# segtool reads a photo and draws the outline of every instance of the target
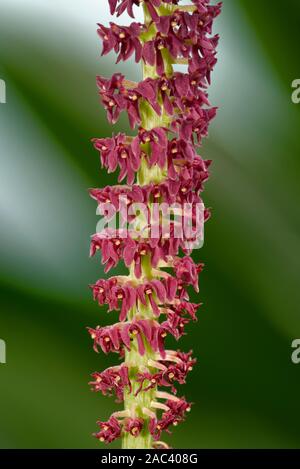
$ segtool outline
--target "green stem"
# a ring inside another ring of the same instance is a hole
[[[143,408],[147,408],[150,409],[151,401],[155,400],[155,389],[144,392],[142,390],[136,397],[135,394],[140,385],[136,382],[137,373],[146,368],[149,369],[148,362],[150,358],[154,358],[152,350],[148,347],[144,356],[141,356],[138,351],[136,345],[136,341],[132,344],[131,351],[126,351],[125,363],[129,370],[129,376],[132,383],[132,393],[126,392],[125,397],[125,410],[133,411],[136,418],[141,418],[146,422],[143,429],[139,436],[135,437],[128,433],[124,433],[122,445],[123,449],[151,449],[153,442],[152,437],[148,429],[149,419],[143,414]]]
[[[137,374],[147,369],[154,373],[155,369],[151,369],[148,364],[149,360],[155,360],[155,354],[149,345],[145,341],[145,353],[142,357],[138,352],[137,341],[134,337],[131,344],[131,350],[125,352],[125,363],[129,370],[129,375],[132,385],[132,392],[126,391],[124,397],[124,402],[125,410],[129,411],[131,415],[137,418],[142,418],[145,422],[144,428],[139,436],[135,437],[128,433],[124,433],[122,443],[123,449],[151,449],[153,446],[153,439],[148,429],[149,417],[143,413],[143,408],[151,409],[151,402],[155,400],[157,388],[146,391],[140,391],[136,397],[135,394],[140,385],[136,382]],[[147,130],[150,130],[157,127],[168,127],[170,124],[170,117],[168,117],[162,108],[162,113],[159,117],[147,102],[143,102],[140,107],[140,112],[142,120],[142,127]],[[157,166],[149,168],[146,161],[143,161],[140,169],[137,175],[137,182],[141,185],[147,184],[151,182],[158,183],[165,179],[167,174],[166,169],[162,169]],[[143,276],[149,280],[154,277],[152,270],[150,256],[145,256],[142,264]],[[139,317],[143,319],[154,320],[152,310],[149,304],[145,307],[139,303]],[[163,50],[163,55],[166,73],[169,77],[173,73],[172,60],[167,50]],[[143,79],[150,78],[157,78],[156,68],[143,63]],[[145,24],[150,26],[151,18],[146,6],[144,5]],[[152,26],[148,35],[143,40],[150,40],[156,35],[156,29]],[[169,14],[172,9],[166,7],[158,10],[161,15]],[[132,320],[137,314],[136,310],[132,310],[130,314],[129,320]],[[135,280],[134,269],[131,269],[131,278]]]

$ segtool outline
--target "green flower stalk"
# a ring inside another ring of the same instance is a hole
[[[117,62],[135,56],[136,62],[142,62],[143,78],[140,84],[130,81],[118,72],[110,78],[97,77],[99,92],[110,122],[114,125],[123,111],[127,112],[131,128],[139,127],[136,137],[120,133],[110,138],[93,139],[94,146],[99,151],[102,166],[110,172],[120,169],[118,183],[126,180],[126,184],[90,190],[90,194],[97,202],[102,212],[121,216],[119,227],[109,225],[91,238],[91,256],[100,250],[106,273],[123,259],[130,275],[98,280],[92,287],[94,298],[101,305],[107,304],[109,311],[119,311],[118,323],[106,327],[88,328],[97,352],[100,347],[104,353],[115,352],[124,360],[122,364],[92,374],[91,390],[118,397],[116,401],[125,403],[123,409],[113,414],[108,421],[98,421],[99,430],[95,435],[101,442],[110,443],[117,438],[122,438],[122,448],[159,448],[168,446],[160,440],[163,432],[180,423],[191,409],[191,404],[177,394],[176,383],[183,384],[196,362],[191,352],[187,353],[165,349],[165,340],[169,335],[179,340],[185,332],[186,325],[195,319],[199,305],[189,302],[188,288],[192,285],[198,293],[198,276],[204,264],[195,264],[190,255],[202,234],[203,227],[201,223],[209,218],[209,211],[205,209],[200,195],[209,176],[210,161],[204,160],[195,152],[208,132],[209,123],[216,116],[216,109],[210,106],[206,90],[216,61],[217,36],[212,36],[212,24],[221,11],[221,4],[211,5],[209,0],[192,0],[193,5],[180,5],[180,0],[109,0],[110,12],[119,16],[125,11],[134,18],[133,5],[142,6],[144,13],[144,24],[135,22],[125,27],[111,22],[109,28],[99,24],[98,33],[103,43],[103,55],[113,50],[118,54]],[[176,72],[177,64],[186,65],[187,73]],[[195,225],[197,229],[190,231],[185,228]]]

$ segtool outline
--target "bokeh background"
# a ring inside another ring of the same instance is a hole
[[[85,327],[114,320],[93,302],[87,285],[103,275],[99,260],[88,259],[89,237],[95,230],[97,220],[95,203],[88,197],[87,188],[103,186],[116,180],[99,169],[98,156],[90,144],[90,137],[110,135],[112,131],[99,104],[95,83],[96,74],[108,75],[119,69],[132,79],[140,79],[140,69],[133,63],[114,65],[114,55],[101,59],[95,22],[109,22],[107,1],[101,0],[0,0],[0,76],[7,84],[7,104],[0,106],[0,296],[0,337],[7,342],[7,364],[0,367],[0,448],[96,448],[100,445],[91,437],[97,417],[104,419],[117,407],[112,400],[90,392],[87,384],[90,372],[103,369],[108,363],[105,357],[94,353]],[[183,351],[192,348],[200,361],[181,392],[196,405],[186,422],[174,430],[171,440],[175,448],[300,448],[300,367],[291,363],[291,341],[300,337],[299,290],[299,226],[300,106],[291,103],[291,81],[300,77],[299,42],[300,5],[298,0],[286,0],[284,5],[273,0],[224,0],[223,16],[217,21],[215,31],[221,34],[218,65],[213,77],[210,101],[221,108],[202,151],[203,156],[214,160],[212,177],[206,188],[205,202],[213,208],[213,218],[206,226],[206,241],[203,249],[195,253],[195,259],[204,261],[207,267],[201,277],[201,300],[204,304],[197,325],[190,326],[189,333],[180,343]],[[123,118],[114,131],[128,128]]]

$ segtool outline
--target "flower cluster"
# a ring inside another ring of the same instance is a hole
[[[152,368],[159,370],[151,373],[148,367],[145,371],[138,373],[137,380],[140,384],[140,386],[134,395],[138,395],[140,392],[159,387],[171,387],[172,393],[177,394],[177,390],[174,385],[174,383],[185,384],[188,373],[192,371],[197,359],[191,358],[192,352],[187,353],[167,351],[162,359],[161,355],[157,355],[157,360],[148,361]]]
[[[185,398],[178,398],[167,393],[157,392],[157,398],[165,399],[165,403],[158,403],[152,407],[155,409],[163,410],[161,417],[157,418],[156,414],[151,410],[147,408],[143,409],[145,416],[150,417],[148,425],[148,430],[152,436],[156,441],[160,439],[161,434],[163,430],[170,433],[169,426],[175,426],[180,422],[184,420],[186,412],[190,412],[191,408],[191,404],[186,401]],[[101,442],[110,443],[120,437],[122,433],[130,433],[135,439],[139,436],[147,424],[145,419],[131,416],[126,412],[117,412],[111,416],[107,422],[97,421],[100,431],[93,435]]]
[[[126,177],[128,185],[132,185],[135,179],[136,173],[140,170],[143,163],[150,169],[157,164],[162,169],[167,167],[168,180],[164,182],[169,184],[168,188],[175,201],[178,194],[183,189],[182,185],[185,180],[191,190],[197,192],[203,189],[203,183],[208,179],[209,175],[208,168],[211,161],[202,159],[196,152],[186,135],[190,135],[192,128],[189,126],[187,121],[181,130],[183,138],[174,138],[168,141],[166,129],[153,129],[149,131],[140,128],[138,136],[132,139],[124,134],[119,134],[111,138],[99,139],[93,139],[94,146],[100,153],[101,165],[110,173],[114,172],[118,167],[120,171],[119,178],[119,182],[122,182]],[[142,188],[145,195],[150,192],[151,186]]]
[[[197,311],[201,305],[189,301],[189,289],[199,292],[198,278],[204,266],[194,262],[191,256],[193,245],[189,243],[200,237],[200,230],[196,229],[192,234],[180,229],[177,215],[189,207],[187,222],[192,225],[199,221],[200,215],[197,208],[203,205],[203,222],[210,218],[210,210],[204,207],[202,196],[204,185],[209,177],[210,160],[203,159],[197,152],[218,109],[210,105],[207,91],[215,64],[219,36],[212,34],[213,21],[221,13],[221,3],[212,6],[210,0],[192,0],[192,5],[182,5],[180,0],[108,0],[111,14],[119,17],[124,13],[135,19],[135,7],[143,6],[145,18],[144,24],[134,21],[128,26],[121,26],[113,22],[108,25],[98,24],[98,34],[102,43],[102,56],[114,51],[117,55],[117,62],[132,58],[143,64],[143,79],[138,83],[128,80],[122,73],[114,73],[111,78],[97,76],[97,84],[101,101],[111,124],[116,124],[121,114],[126,112],[131,129],[137,129],[134,136],[118,133],[106,138],[93,138],[93,145],[99,153],[101,165],[108,173],[119,172],[118,185],[90,190],[90,195],[98,204],[100,211],[110,222],[118,213],[119,227],[107,226],[92,236],[90,251],[92,257],[99,251],[106,273],[123,261],[129,272],[128,276],[117,276],[99,280],[91,286],[94,299],[100,306],[107,305],[109,312],[118,311],[118,320],[115,324],[88,328],[95,352],[114,353],[124,360],[122,364],[92,374],[91,389],[95,392],[116,397],[117,402],[124,402],[124,409],[114,413],[106,422],[98,421],[99,431],[94,435],[100,442],[109,443],[122,437],[124,448],[148,448],[167,445],[159,440],[163,431],[170,433],[170,428],[184,420],[191,407],[184,397],[177,397],[177,385],[185,383],[196,362],[191,352],[172,351],[167,346],[168,337],[177,341],[184,335],[188,324],[197,320]],[[177,64],[186,65],[185,73],[176,70]],[[172,220],[168,220],[170,206],[176,215]]]
[[[164,409],[161,418],[153,417],[150,420],[149,428],[150,432],[155,440],[159,440],[161,436],[162,431],[170,432],[168,427],[178,425],[178,423],[183,421],[185,417],[186,412],[190,412],[191,408],[191,404],[186,402],[185,398],[180,399],[166,393],[160,393],[161,395],[165,395],[166,400],[165,404],[159,405],[158,409],[159,408]]]
[[[90,255],[94,256],[99,250],[102,254],[102,262],[105,266],[105,272],[116,266],[122,259],[127,268],[134,264],[135,277],[140,278],[142,274],[142,262],[146,255],[150,258],[151,266],[156,268],[161,260],[173,266],[179,280],[182,273],[184,269],[189,271],[189,276],[195,275],[196,269],[195,265],[192,259],[188,256],[174,263],[170,258],[177,256],[180,246],[185,250],[184,240],[179,238],[171,239],[158,236],[157,238],[148,238],[142,237],[134,232],[124,231],[127,237],[119,237],[121,231],[116,232],[115,230],[106,229],[100,233],[95,234],[92,238],[91,242]]]
[[[120,115],[123,111],[127,112],[130,124],[132,128],[142,123],[140,108],[142,103],[147,103],[159,116],[164,111],[169,116],[177,117],[174,121],[172,128],[176,130],[178,128],[181,134],[184,133],[184,128],[191,119],[190,112],[194,115],[193,120],[197,121],[201,125],[198,131],[193,131],[197,134],[199,143],[202,137],[207,136],[207,128],[210,122],[216,116],[216,108],[202,108],[210,105],[206,91],[207,72],[206,70],[205,77],[197,70],[191,74],[175,73],[173,77],[169,77],[163,72],[158,79],[148,78],[138,84],[132,82],[128,82],[122,74],[114,74],[111,79],[106,79],[101,76],[97,76],[97,83],[103,106],[107,112],[107,116],[110,123],[116,123]],[[192,134],[184,140],[188,142],[192,140]],[[163,134],[163,128],[159,130]],[[143,133],[146,129],[141,129]]]

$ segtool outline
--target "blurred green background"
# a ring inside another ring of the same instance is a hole
[[[95,448],[100,446],[91,436],[97,418],[105,419],[116,406],[114,400],[90,393],[87,383],[91,372],[105,368],[109,361],[102,355],[94,353],[85,327],[114,321],[115,315],[109,316],[93,302],[87,285],[103,275],[99,260],[88,259],[89,238],[97,226],[96,205],[88,197],[87,188],[103,186],[117,179],[99,170],[98,156],[89,142],[91,137],[110,135],[112,131],[99,104],[95,83],[96,74],[108,75],[119,69],[132,79],[140,79],[140,69],[131,62],[114,66],[114,55],[101,59],[95,23],[109,21],[108,8],[104,0],[0,0],[0,76],[7,84],[7,104],[0,104],[0,213],[1,217],[0,246],[0,337],[7,342],[7,364],[0,367],[0,448]],[[206,226],[206,242],[203,250],[195,252],[195,259],[205,262],[206,268],[200,279],[202,308],[198,323],[192,326],[180,345],[184,351],[193,348],[199,364],[179,392],[195,403],[189,418],[166,439],[178,448],[300,448],[300,367],[291,363],[291,341],[300,337],[299,290],[299,225],[300,107],[291,103],[291,81],[300,77],[299,42],[300,5],[298,0],[286,0],[285,4],[268,0],[225,0],[223,13],[214,30],[222,35],[218,65],[213,77],[210,101],[221,108],[202,151],[203,156],[214,160],[212,177],[206,188],[205,201],[213,210],[213,218]],[[128,129],[124,118],[115,129]]]

